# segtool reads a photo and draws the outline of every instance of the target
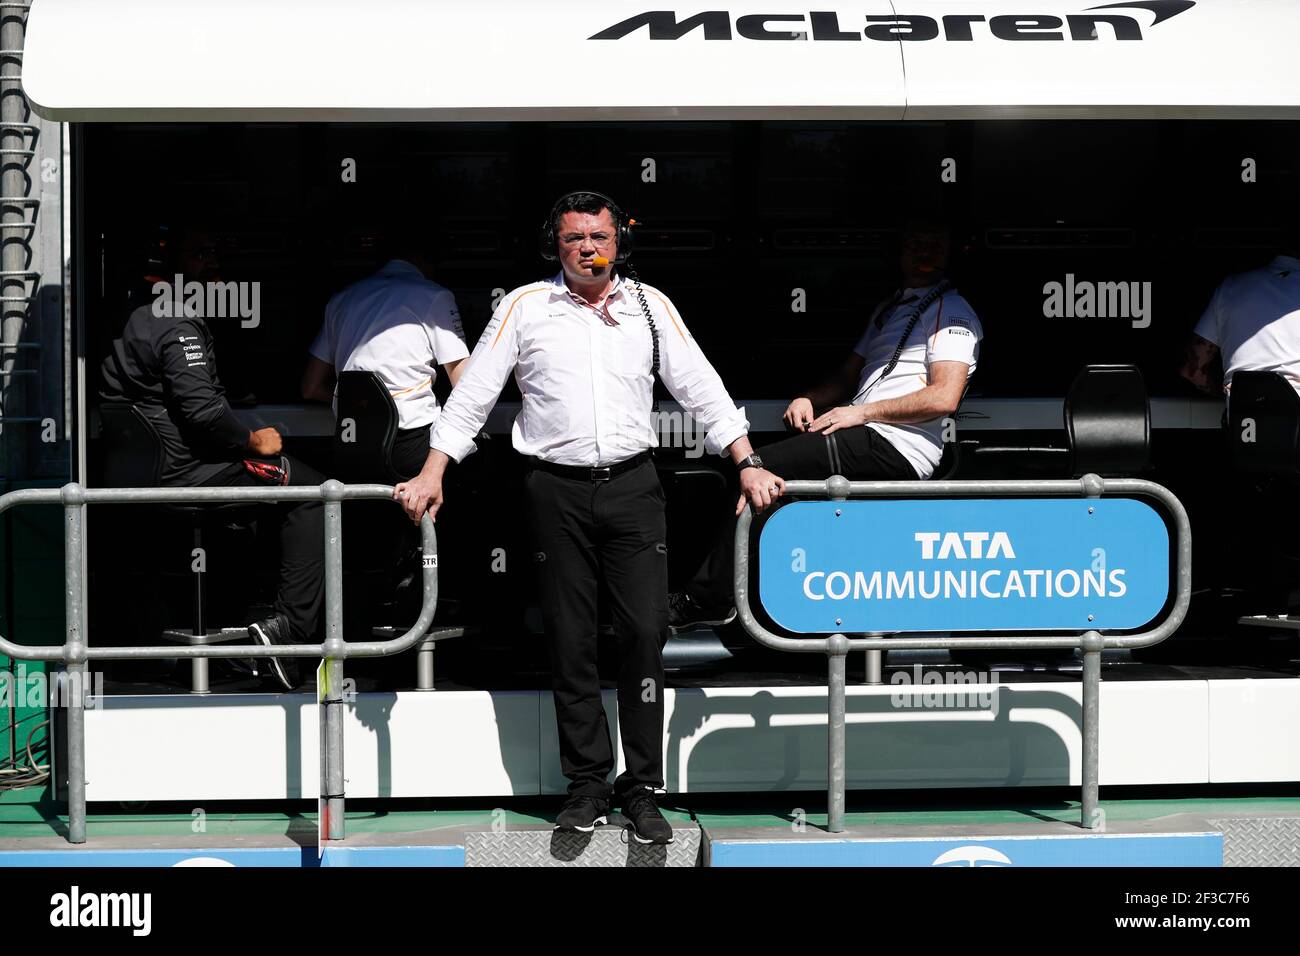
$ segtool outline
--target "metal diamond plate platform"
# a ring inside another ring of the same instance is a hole
[[[1207,820],[1212,826],[1222,831],[1224,842],[1224,866],[1300,866],[1300,817],[1288,816],[1277,817],[1221,818]]]
[[[625,829],[614,826],[600,827],[590,834],[539,828],[466,832],[465,837],[465,865],[472,867],[692,867],[700,865],[701,832],[694,824],[674,827],[674,842],[665,846],[638,844]]]

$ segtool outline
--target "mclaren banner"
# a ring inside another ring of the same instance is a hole
[[[776,511],[761,529],[759,545],[759,594],[762,606],[776,624],[794,633],[1131,630],[1143,627],[1159,614],[1170,591],[1170,539],[1163,518],[1145,502],[1131,499],[1017,499],[796,501]]]

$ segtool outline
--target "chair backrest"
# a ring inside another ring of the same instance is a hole
[[[99,408],[102,433],[109,446],[103,455],[103,481],[107,487],[153,487],[159,485],[163,455],[161,439],[153,424],[136,404],[124,402],[105,402]]]
[[[395,402],[381,378],[373,371],[344,371],[338,376],[337,395],[337,417],[334,436],[335,462],[342,476],[350,480],[397,482],[404,480],[393,468],[391,456],[398,429],[399,420]]]
[[[1228,433],[1229,457],[1234,468],[1247,473],[1296,476],[1300,469],[1300,397],[1286,377],[1274,371],[1240,371],[1233,374],[1228,399]]]
[[[1064,419],[1069,446],[1072,474],[1079,476],[1089,473],[1115,477],[1131,475],[1146,469],[1150,462],[1150,408],[1143,379],[1138,367],[1130,365],[1089,365],[1080,370],[1071,386],[1064,403]]]

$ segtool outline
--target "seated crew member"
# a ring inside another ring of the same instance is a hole
[[[212,332],[201,314],[174,315],[174,303],[157,300],[134,309],[102,365],[102,400],[135,403],[150,419],[162,442],[161,484],[165,486],[200,486],[317,485],[324,480],[320,474],[282,452],[281,434],[269,426],[251,431],[233,412],[218,377]],[[323,597],[323,508],[318,500],[269,506],[263,511],[278,528],[280,545],[280,581],[272,615],[249,626],[250,640],[267,646],[307,642],[316,634]],[[169,284],[179,272],[185,282],[220,282],[216,251],[205,232],[192,228],[181,230],[166,276]],[[299,684],[296,658],[270,658],[270,673],[288,690]]]
[[[557,818],[557,828],[588,832],[608,818],[615,758],[604,713],[596,659],[598,586],[605,582],[621,653],[618,687],[618,719],[626,765],[612,789],[640,842],[671,843],[672,831],[657,808],[654,790],[663,786],[663,647],[668,635],[664,496],[649,451],[657,442],[651,419],[653,375],[657,371],[671,394],[704,426],[709,451],[729,454],[743,470],[740,484],[756,504],[769,502],[780,486],[780,478],[748,463],[747,423],[666,295],[611,268],[631,251],[630,222],[608,197],[580,191],[560,198],[542,228],[541,253],[562,263],[555,277],[517,288],[500,301],[435,429],[428,462],[416,480],[397,486],[394,494],[416,521],[426,509],[435,516],[443,504],[443,474],[450,459],[461,461],[475,449],[474,440],[512,372],[522,395],[522,409],[513,427],[513,447],[530,460],[524,489],[551,663],[562,770],[569,779],[569,796]]]
[[[904,226],[900,255],[902,288],[875,307],[856,346],[833,376],[790,403],[783,417],[787,426],[800,434],[760,448],[761,464],[787,479],[823,479],[838,474],[852,480],[928,480],[942,458],[944,417],[955,413],[976,363],[983,330],[969,303],[948,285],[946,274],[952,232],[945,223],[912,220]],[[702,565],[684,591],[670,596],[670,620],[674,630],[724,625],[734,618],[734,521],[726,519]],[[734,512],[737,517],[746,503],[741,497]]]
[[[459,379],[463,363],[469,354],[453,292],[427,278],[434,260],[427,234],[405,225],[388,245],[393,256],[374,274],[336,293],[326,306],[323,325],[309,349],[310,355],[300,388],[304,399],[333,401],[336,371],[365,370],[377,373],[393,397],[400,423],[392,451],[392,466],[407,480],[418,474],[428,456],[429,440],[441,410],[432,387],[440,364],[454,387]],[[378,480],[382,469],[377,461],[374,480]]]
[[[1218,286],[1187,344],[1180,375],[1202,392],[1220,397],[1229,390],[1234,372],[1240,371],[1278,371],[1300,392],[1300,229],[1295,230],[1286,249],[1264,267],[1230,276]]]

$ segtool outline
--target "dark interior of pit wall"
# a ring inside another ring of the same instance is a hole
[[[737,400],[788,399],[840,362],[859,336],[872,305],[896,286],[896,228],[910,212],[941,210],[959,226],[955,282],[980,316],[986,335],[972,396],[1061,396],[1084,363],[1129,362],[1140,365],[1152,396],[1190,396],[1175,372],[1183,342],[1223,276],[1267,263],[1299,205],[1300,124],[1266,121],[1127,121],[341,124],[87,124],[82,133],[84,178],[77,187],[87,274],[82,285],[89,388],[96,389],[99,361],[126,318],[129,297],[138,291],[160,225],[201,222],[216,236],[224,279],[261,282],[261,321],[256,329],[214,320],[222,378],[237,403],[297,403],[299,375],[329,296],[377,267],[376,244],[395,221],[415,218],[444,239],[435,279],[455,292],[471,348],[490,317],[494,292],[552,274],[537,254],[537,231],[557,194],[584,186],[611,194],[638,221],[636,263],[642,278],[667,292]],[[1219,504],[1229,492],[1217,433],[1162,431],[1155,436],[1156,478],[1185,499],[1197,531],[1197,587],[1231,584],[1234,564]],[[464,473],[475,499],[473,564],[489,564],[492,545],[525,555],[515,504],[519,462],[500,435]],[[1123,319],[1045,319],[1043,285],[1069,273],[1082,280],[1152,282],[1152,325],[1139,330]],[[680,578],[699,549],[698,512],[718,505],[686,494],[670,502],[673,575]],[[531,586],[523,561],[478,586],[508,630]],[[111,592],[92,603],[92,614],[127,631],[131,596]],[[325,469],[329,463],[328,439],[295,439],[289,450]],[[1011,444],[1061,443],[1062,434],[989,436]],[[806,313],[791,312],[794,289],[806,291]],[[1257,182],[1242,182],[1245,158],[1257,163]],[[956,182],[940,181],[946,159],[955,160]],[[343,182],[343,160],[356,161],[355,182]],[[178,611],[185,611],[188,587],[171,594]],[[654,159],[654,181],[644,181],[645,159]],[[519,398],[512,381],[501,398]]]

